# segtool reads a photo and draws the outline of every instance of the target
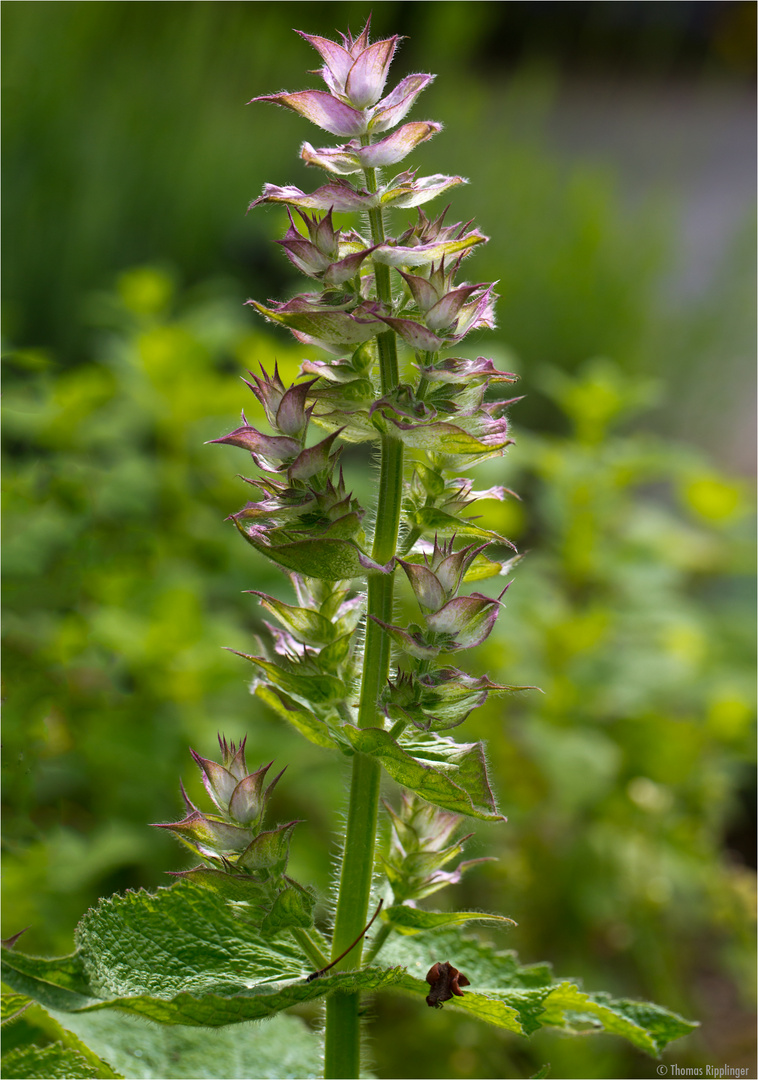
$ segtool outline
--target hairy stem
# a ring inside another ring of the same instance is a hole
[[[337,957],[357,936],[365,925],[369,905],[374,857],[381,767],[377,760],[358,753],[353,759],[347,823],[332,947],[332,958]],[[381,726],[376,702],[389,674],[390,644],[388,637],[370,616],[375,616],[385,622],[392,619],[394,574],[372,573],[368,579],[367,617],[358,723],[360,727]],[[330,996],[326,1008],[325,1075],[327,1080],[359,1077],[360,1068],[359,993],[338,993]],[[396,553],[402,492],[403,444],[384,436],[381,441],[380,478],[372,558],[384,566]],[[395,335],[390,330],[377,338],[382,391],[386,395],[397,386],[399,376]],[[375,262],[374,268],[378,300],[389,308],[391,304],[390,268]],[[384,241],[384,225],[381,209],[369,212],[373,243]],[[360,966],[363,941],[336,966],[336,970]],[[376,190],[376,178],[373,170],[366,170],[368,190]]]

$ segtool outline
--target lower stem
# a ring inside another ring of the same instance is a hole
[[[332,956],[339,955],[361,931],[365,925],[371,885],[381,766],[377,760],[357,753],[353,760],[350,800],[337,914],[333,938]],[[326,1005],[325,1054],[324,1075],[327,1080],[356,1080],[360,1074],[360,993],[335,993],[329,996]],[[362,947],[360,942],[335,968],[359,967]],[[357,911],[348,909],[342,898],[354,898],[362,913],[357,918]]]
[[[366,924],[371,892],[381,770],[380,762],[375,758],[356,753],[353,759],[347,822],[332,946],[332,958],[339,956],[358,936]],[[392,619],[394,574],[369,574],[364,658],[358,724],[362,728],[379,726],[378,699],[389,675],[390,645],[388,637],[371,615],[386,622]],[[360,993],[332,993],[326,1004],[325,1075],[326,1080],[354,1080],[360,1074]],[[396,550],[402,492],[403,443],[384,437],[382,441],[380,481],[372,559],[384,565],[391,560]],[[336,971],[360,966],[363,944],[361,940],[336,967]]]

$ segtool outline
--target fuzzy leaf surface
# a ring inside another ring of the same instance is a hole
[[[391,777],[405,787],[416,792],[428,801],[453,812],[484,820],[498,821],[505,820],[498,812],[487,777],[483,748],[481,743],[460,744],[434,734],[409,738],[402,746],[383,728],[358,728],[347,723],[342,729],[355,750],[378,758]]]
[[[549,964],[520,965],[516,953],[502,952],[476,939],[462,937],[455,929],[436,933],[391,938],[382,951],[382,962],[404,965],[407,973],[400,988],[426,996],[429,991],[425,976],[431,962],[448,960],[469,978],[470,985],[462,998],[455,998],[443,1006],[460,1009],[483,1021],[528,1035],[541,1027],[555,1027],[572,1032],[604,1031],[624,1037],[638,1048],[656,1056],[670,1042],[691,1032],[697,1025],[657,1005],[623,999],[615,1000],[605,994],[585,993],[575,982],[555,980]]]
[[[334,990],[371,992],[393,984],[402,977],[398,970],[373,968],[329,974],[306,983],[313,966],[295,945],[265,938],[244,916],[244,909],[227,903],[218,895],[184,881],[155,893],[139,892],[105,899],[83,917],[76,932],[77,951],[70,956],[47,960],[3,949],[3,979],[16,991],[34,998],[46,1007],[68,1012],[85,1012],[116,1008],[163,1023],[215,1027],[247,1020],[262,1019],[294,1005],[318,998]]]

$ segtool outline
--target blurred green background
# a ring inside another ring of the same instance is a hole
[[[414,156],[423,171],[462,172],[472,183],[453,197],[452,220],[475,218],[492,242],[476,256],[475,280],[499,279],[499,330],[467,344],[520,373],[526,398],[512,412],[518,445],[480,475],[518,490],[523,501],[486,507],[486,520],[527,550],[495,632],[471,660],[479,673],[544,689],[476,713],[462,733],[485,737],[507,826],[479,828],[467,851],[498,856],[451,893],[446,902],[506,912],[520,925],[497,943],[584,979],[586,987],[653,999],[702,1022],[702,1030],[664,1058],[683,1066],[753,1066],[754,629],[751,455],[754,264],[752,230],[754,4],[745,3],[374,2],[374,35],[407,34],[393,70],[439,72],[413,116],[443,120],[446,130]],[[237,377],[260,362],[294,377],[306,352],[243,309],[245,296],[280,297],[300,287],[273,240],[285,232],[283,211],[244,212],[265,181],[318,186],[296,156],[309,125],[278,109],[243,104],[256,94],[314,84],[315,56],[289,27],[332,36],[336,27],[359,29],[371,8],[363,3],[72,2],[3,4],[4,151],[5,515],[4,934],[28,924],[27,951],[68,952],[76,920],[100,894],[167,882],[163,872],[186,864],[168,838],[146,826],[179,813],[178,776],[200,796],[187,745],[211,755],[216,732],[248,737],[249,761],[291,763],[274,813],[308,820],[291,865],[327,897],[345,766],[282,728],[247,692],[248,670],[221,646],[249,649],[262,623],[250,587],[286,595],[286,582],[222,520],[245,500],[238,453],[203,444],[228,430],[251,398]],[[655,1064],[611,1039],[505,1038],[449,1013],[445,1022],[397,997],[376,1002],[378,1076],[527,1077],[548,1060],[556,1077],[651,1076]],[[358,495],[371,500],[364,460],[356,453],[347,466]]]

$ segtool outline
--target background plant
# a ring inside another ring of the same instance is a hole
[[[240,624],[252,629],[250,608],[239,603],[233,591],[250,586],[246,559],[244,563],[219,531],[216,521],[235,499],[232,482],[220,479],[225,470],[209,463],[205,454],[187,466],[185,454],[195,455],[198,440],[215,436],[238,401],[232,380],[219,374],[233,352],[250,367],[252,334],[248,340],[232,304],[216,302],[208,293],[183,294],[171,311],[171,285],[164,276],[144,271],[122,279],[117,304],[99,302],[92,312],[102,323],[117,324],[116,331],[96,342],[96,368],[59,379],[55,366],[42,369],[43,356],[28,353],[17,361],[26,388],[15,397],[14,405],[28,411],[15,428],[12,446],[36,466],[22,472],[25,485],[15,485],[21,524],[27,528],[37,521],[39,541],[18,544],[15,566],[22,575],[11,644],[23,651],[30,675],[26,700],[33,704],[31,715],[48,717],[17,745],[31,771],[12,769],[13,793],[25,794],[30,815],[19,815],[19,826],[27,838],[47,821],[67,820],[68,828],[29,848],[16,847],[18,855],[10,864],[19,867],[11,881],[27,878],[17,895],[25,898],[31,871],[44,887],[34,891],[43,903],[48,898],[47,920],[38,919],[35,931],[39,937],[61,926],[59,944],[37,946],[62,951],[69,947],[66,938],[83,903],[68,891],[88,873],[94,875],[91,896],[140,879],[154,885],[158,880],[158,867],[173,857],[170,849],[141,856],[146,844],[142,824],[146,817],[164,821],[177,811],[171,792],[176,772],[187,772],[182,759],[188,741],[195,745],[207,737],[207,720],[200,697],[210,701],[216,716],[238,716],[245,707],[232,659],[192,645],[199,637],[199,622],[187,617],[198,597],[208,596],[208,589],[221,589],[202,605],[205,633],[209,625],[218,627],[218,643],[240,643]],[[709,536],[712,560],[681,567],[674,576],[674,591],[665,594],[667,607],[678,595],[699,627],[706,627],[718,611],[732,610],[723,620],[736,644],[740,639],[738,593],[733,600],[720,588],[716,596],[700,588],[693,594],[692,584],[713,580],[713,570],[735,565],[735,528],[739,528],[740,486],[718,479],[705,464],[691,455],[684,469],[684,456],[659,447],[654,454],[661,458],[658,475],[668,474],[674,490],[684,498],[674,520],[689,521],[688,533]],[[653,981],[681,968],[685,941],[698,941],[702,931],[712,927],[715,914],[722,927],[741,918],[738,905],[723,902],[724,896],[739,897],[743,879],[738,874],[712,879],[711,860],[723,834],[720,814],[729,815],[729,807],[721,797],[706,831],[676,827],[676,840],[694,854],[685,867],[684,874],[711,880],[713,905],[687,906],[687,924],[677,921],[681,934],[667,940],[674,949],[682,948],[679,961],[656,974],[640,941],[631,946],[637,967],[624,988],[640,994],[638,979]],[[696,662],[702,677],[719,703],[706,727],[688,727],[700,758],[691,759],[711,766],[706,772],[720,777],[721,791],[732,775],[740,754],[740,741],[729,734],[730,724],[740,725],[747,719],[751,696],[741,691],[740,648],[733,647],[721,654],[717,666],[709,650],[708,663]],[[578,910],[588,926],[598,926],[594,911],[571,900],[579,892],[597,898],[608,895],[603,883],[608,880],[608,856],[602,853],[584,869],[589,873],[586,887],[580,890],[578,875],[566,873],[557,875],[558,886],[542,898],[554,915],[542,925],[552,927],[553,955],[570,955],[575,925],[563,913]],[[155,536],[155,522],[171,518],[184,524],[178,536],[172,534],[173,552],[182,552],[182,570],[200,557],[211,566],[214,560],[228,568],[231,576],[194,572],[184,581],[166,574],[172,564],[167,535]],[[299,791],[294,797],[283,792],[282,819],[306,815],[300,807],[324,796],[317,782],[330,773],[326,764],[315,767],[309,757],[309,769],[300,769]],[[115,791],[103,763],[122,761],[125,751],[139,762],[140,775],[161,774],[153,790]],[[618,959],[631,954],[622,930],[616,937],[617,948],[612,962],[606,959],[608,946],[603,937],[589,933],[590,951],[572,959],[568,969],[612,966],[617,979]],[[535,759],[530,799],[538,805],[545,784],[560,788],[570,784],[571,773],[546,772],[544,755]],[[120,831],[95,825],[95,844],[76,844],[77,833],[96,820],[91,810],[115,806],[122,825]],[[458,1067],[483,1071],[472,1059],[487,1054],[480,1036],[468,1048],[465,1024],[458,1029],[463,1042],[449,1046]],[[630,519],[642,504],[660,509],[659,490],[641,487],[626,473]],[[620,668],[644,654],[644,637],[626,635],[624,653],[609,649],[605,653]],[[644,560],[646,550],[661,558],[663,521],[659,513],[650,526],[650,543],[634,545],[638,556]],[[616,799],[621,831],[634,832],[638,803]],[[499,508],[510,516],[489,523],[517,539],[520,527],[514,504]],[[123,508],[131,480],[135,494],[132,505],[135,521],[144,513],[145,528],[132,530],[125,527]],[[670,671],[670,701],[677,701],[691,677],[686,667]],[[609,560],[627,550],[614,530],[602,525],[602,514],[600,524]],[[700,821],[701,804],[688,798],[679,801],[674,819]],[[186,435],[170,431],[170,418],[180,416],[197,415],[197,431]],[[56,667],[76,659],[77,678],[66,678],[65,697],[49,660],[53,656]],[[615,724],[612,737],[622,744],[623,761],[631,751],[632,736],[640,753],[640,730],[620,732]],[[181,386],[181,396],[171,375],[180,359],[187,362],[191,353],[193,378]],[[152,613],[165,612],[160,634],[150,637],[141,630],[150,620],[144,613],[142,597]],[[681,725],[654,724],[657,739],[672,747],[682,730]],[[176,727],[148,731],[143,718],[154,708]],[[211,393],[219,396],[218,416],[213,422],[200,419]],[[591,670],[583,669],[581,652],[570,659],[569,672],[583,671],[584,685],[592,689]],[[79,637],[72,635],[71,598],[88,596],[78,612]],[[102,703],[107,704],[110,726],[107,738],[95,730]],[[654,910],[657,922],[660,908],[643,904],[631,912],[641,925]],[[68,627],[62,641],[68,651],[47,651],[62,622]],[[732,499],[732,511],[723,514],[723,524],[711,520],[720,489],[722,493],[722,512]],[[523,857],[533,869],[546,847],[541,840]],[[526,493],[525,479],[514,476],[520,462],[513,457],[508,482]],[[525,680],[545,686],[551,683],[544,671],[535,675],[529,667],[524,669]],[[54,569],[44,594],[38,588],[38,571],[46,566]],[[83,469],[94,445],[102,454],[102,467]],[[315,867],[299,870],[300,876],[318,880],[325,872],[317,859]],[[147,557],[158,570],[155,581],[146,581],[141,570]],[[529,790],[523,769],[518,769],[516,790],[526,799]],[[256,356],[273,355],[274,349],[258,334]],[[191,513],[182,495],[190,483],[198,496]],[[681,558],[681,535],[676,545],[663,549],[663,558]],[[142,494],[155,485],[162,496],[145,507]],[[520,569],[520,585],[530,581],[532,557]],[[105,585],[109,570],[123,577],[118,589]],[[494,863],[479,869],[478,884],[497,871]],[[109,880],[95,879],[114,865],[126,868]],[[84,522],[78,517],[94,489],[97,494]],[[701,482],[699,501],[685,495],[695,481]],[[581,822],[593,817],[594,806],[578,807]],[[560,650],[553,649],[544,663],[565,662]],[[649,740],[650,768],[658,757],[659,745]],[[528,830],[528,818],[515,822],[511,812],[511,829]],[[514,856],[509,869],[523,873],[521,856]],[[528,483],[549,486],[551,473],[545,472],[543,476]],[[44,785],[40,784],[39,752],[45,757]],[[69,896],[68,923],[56,921],[67,911],[61,899]],[[31,431],[28,422],[32,410],[38,415],[38,426]],[[557,562],[551,576],[561,582],[564,571]],[[132,440],[120,438],[121,424],[133,433]],[[595,654],[604,652],[604,636],[593,645]],[[545,515],[558,513],[551,500],[546,501]],[[456,888],[464,895],[456,906],[465,906],[466,882]],[[657,592],[644,593],[654,611]],[[514,835],[513,850],[529,851]],[[47,710],[51,697],[59,707],[58,715]],[[67,581],[61,571],[66,566],[77,575]],[[281,362],[287,346],[276,345],[276,354]],[[613,594],[613,613],[618,614],[620,597]],[[566,847],[566,867],[577,849]],[[685,876],[681,894],[693,895]],[[568,454],[572,444],[564,441],[559,456]],[[141,757],[146,740],[151,752],[147,761]],[[656,924],[649,921],[645,930],[649,940]],[[524,650],[528,663],[534,663],[534,650]],[[214,500],[210,510],[202,511],[206,497]],[[508,601],[511,607],[519,601],[513,589]],[[482,663],[482,670],[496,671],[491,661]],[[180,694],[180,705],[171,705],[167,690],[174,699]],[[641,889],[646,877],[644,865],[639,870]],[[284,737],[272,728],[272,743]],[[300,351],[291,358],[293,376]],[[126,401],[134,402],[128,423]],[[161,805],[145,814],[151,800]],[[647,680],[648,663],[638,665]],[[651,843],[658,837],[651,819]],[[563,1053],[581,1054],[581,1045]],[[701,497],[710,489],[711,505]],[[724,752],[713,755],[714,744],[722,747]],[[162,666],[167,654],[172,658],[168,668]],[[209,478],[207,485],[197,483],[200,476]],[[30,375],[31,365],[38,365],[38,374]],[[393,1023],[403,1023],[402,1016],[393,1015]],[[610,898],[610,908],[616,905],[617,893]],[[600,985],[597,969],[591,982]],[[161,463],[156,475],[156,449]],[[732,934],[722,929],[726,943]],[[660,989],[655,992],[660,999],[667,995]],[[42,523],[37,517],[42,500]],[[134,596],[140,598],[139,606],[131,603]],[[603,605],[612,602],[604,592]],[[46,885],[50,873],[53,891]],[[692,991],[682,986],[681,996]],[[466,902],[479,904],[478,896]],[[560,847],[552,854],[564,855]],[[307,852],[295,856],[303,861]],[[663,816],[672,816],[671,806]],[[712,838],[703,846],[703,836]],[[499,898],[489,906],[500,906]],[[287,757],[297,752],[292,746]],[[492,1065],[495,1076],[500,1066]]]

